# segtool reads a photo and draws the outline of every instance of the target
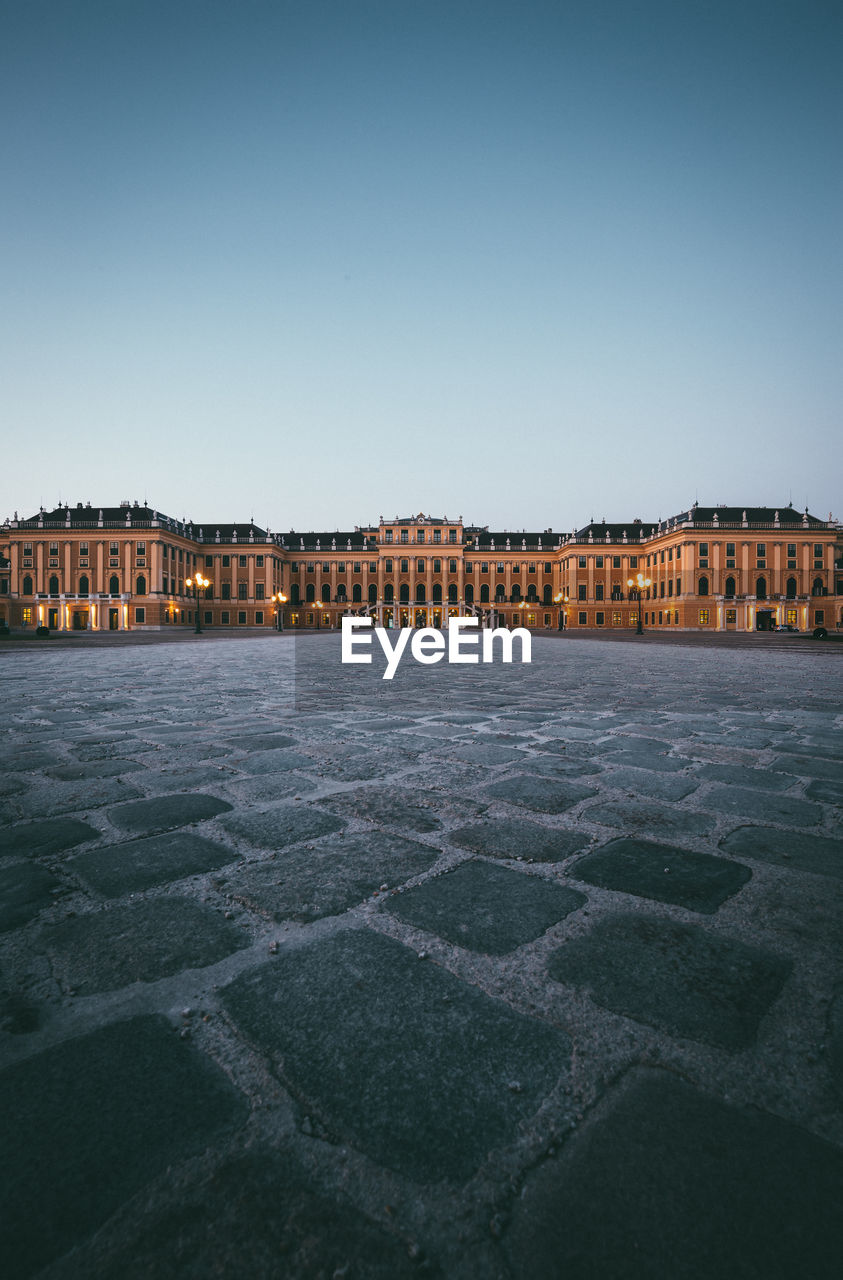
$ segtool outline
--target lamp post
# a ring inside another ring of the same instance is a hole
[[[564,628],[564,615],[563,604],[568,602],[568,595],[560,591],[554,598],[554,602],[558,605],[558,628],[561,632]]]
[[[272,599],[276,609],[276,624],[278,632],[283,632],[283,608],[287,601],[286,595],[280,592],[273,594]]]
[[[199,593],[200,587],[203,591],[210,585],[210,581],[198,572],[193,579],[187,578],[186,583],[189,590],[193,589],[195,608],[195,634],[201,634],[202,630],[199,606]]]
[[[643,632],[643,614],[642,609],[643,593],[645,589],[650,587],[651,583],[651,579],[645,577],[639,572],[635,579],[629,578],[627,584],[631,594],[636,596],[638,603],[637,634],[642,636]]]

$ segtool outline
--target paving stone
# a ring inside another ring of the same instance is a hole
[[[297,746],[297,738],[280,732],[256,732],[252,733],[233,735],[227,739],[227,744],[232,750],[252,752],[292,747]]]
[[[700,926],[617,913],[600,919],[587,935],[570,940],[550,957],[548,970],[553,979],[585,990],[599,1005],[673,1034],[736,1051],[754,1043],[760,1021],[776,998],[790,971],[790,962],[774,954],[708,932]]]
[[[156,751],[156,745],[137,738],[121,739],[117,742],[110,742],[96,743],[74,747],[73,752],[74,757],[81,762],[91,762],[115,759],[125,759],[128,755],[145,754],[150,754]]]
[[[492,767],[504,764],[525,764],[528,758],[522,750],[493,743],[477,742],[469,742],[457,746],[453,753],[456,758],[473,764]]]
[[[67,869],[81,878],[87,885],[107,897],[116,897],[219,868],[236,860],[239,856],[229,847],[191,833],[175,832],[167,835],[160,835],[96,848],[73,857],[67,862]]]
[[[407,788],[386,786],[382,787],[361,788],[329,796],[320,802],[340,811],[375,823],[421,833],[441,830],[442,824],[436,812],[439,799]]]
[[[564,1032],[519,1014],[390,939],[367,931],[349,931],[314,946],[296,949],[237,979],[223,993],[224,1003],[237,1024],[280,1064],[278,1069],[303,1106],[378,1162],[421,1182],[467,1179],[490,1152],[515,1140],[519,1122],[535,1112],[569,1062],[570,1042]]]
[[[767,791],[781,791],[792,785],[792,780],[770,771],[767,767],[751,768],[738,765],[709,763],[698,769],[693,776],[701,780],[723,783],[743,788],[747,787]]]
[[[489,954],[504,954],[537,937],[587,901],[584,894],[533,876],[473,860],[385,901],[387,910],[404,921],[463,947]]]
[[[317,808],[305,804],[299,805],[281,804],[258,812],[236,812],[221,819],[221,825],[256,848],[268,851],[276,851],[304,840],[316,838],[342,830],[346,824],[344,820]]]
[[[688,767],[690,761],[686,758],[670,756],[665,749],[666,744],[658,744],[661,749],[657,750],[652,747],[638,747],[629,745],[607,753],[610,763],[662,772],[678,772]]]
[[[0,771],[28,772],[42,769],[60,762],[60,758],[56,753],[37,747],[18,746],[0,748]]]
[[[142,792],[135,786],[126,783],[119,777],[96,778],[73,782],[36,782],[18,802],[22,817],[31,818],[46,817],[79,811],[85,811],[133,800],[141,796]]]
[[[579,859],[567,872],[572,878],[609,889],[670,903],[710,915],[728,898],[734,895],[751,877],[751,871],[742,865],[719,857],[640,840],[622,838],[613,841]]]
[[[411,756],[395,749],[394,740],[388,749],[381,747],[374,748],[344,745],[315,751],[306,767],[322,776],[342,781],[356,781],[380,779],[387,775],[407,767]]]
[[[806,789],[806,795],[814,800],[839,806],[843,806],[843,781],[836,781],[819,779],[810,783]]]
[[[305,770],[314,768],[314,759],[299,752],[286,749],[255,751],[238,763],[238,768],[249,774],[255,775],[290,770]]]
[[[363,835],[348,835],[310,849],[289,850],[280,858],[238,869],[233,885],[226,891],[231,898],[278,921],[289,919],[305,921],[339,913],[366,899],[385,882],[390,888],[430,869],[439,857],[438,849],[383,832]]]
[[[72,781],[96,778],[115,777],[125,773],[138,772],[146,769],[143,764],[127,759],[115,759],[106,761],[81,762],[77,764],[60,765],[45,770],[46,776],[62,781]]]
[[[705,814],[675,806],[670,808],[654,803],[648,803],[625,798],[621,800],[611,800],[589,806],[581,815],[585,820],[623,829],[629,833],[664,836],[710,835],[715,825],[714,819]]]
[[[665,800],[679,800],[696,790],[699,784],[696,775],[686,775],[680,776],[635,768],[623,767],[606,772],[601,779],[601,784],[650,798]]]
[[[591,841],[588,834],[576,831],[546,827],[530,821],[517,819],[475,824],[458,828],[447,835],[450,843],[490,857],[531,860],[538,862],[557,862],[584,848]]]
[[[75,1280],[79,1275],[96,1276],[98,1280],[145,1280],[181,1277],[228,1277],[232,1280],[342,1280],[434,1280],[442,1274],[429,1258],[412,1259],[419,1246],[385,1226],[375,1223],[312,1184],[312,1176],[291,1152],[262,1149],[228,1160],[212,1173],[179,1188],[178,1203],[149,1216],[145,1228],[126,1237],[126,1230],[94,1241],[87,1252],[78,1252],[54,1271],[55,1280]]]
[[[28,1277],[97,1229],[120,1205],[170,1165],[203,1151],[208,1141],[245,1120],[246,1107],[221,1070],[181,1041],[165,1019],[139,1016],[59,1045],[0,1073],[5,1116],[0,1141],[0,1251],[8,1276]]]
[[[704,798],[706,807],[723,814],[736,814],[794,826],[808,826],[817,824],[822,818],[822,810],[816,805],[783,795],[763,794],[756,791],[737,787],[714,786]]]
[[[182,764],[178,767],[164,770],[147,769],[140,781],[146,791],[158,794],[166,794],[179,791],[183,793],[194,788],[199,789],[210,785],[215,787],[241,775],[229,769],[212,764],[186,765]]]
[[[540,812],[552,814],[561,813],[587,798],[598,794],[595,788],[562,780],[534,777],[524,774],[519,775],[491,784],[485,788],[486,794]]]
[[[776,759],[770,767],[773,772],[813,779],[827,779],[838,782],[843,774],[843,758],[827,759],[793,756]]]
[[[36,864],[29,862],[19,862],[0,866],[0,932],[6,932],[26,923],[54,901],[53,891],[59,884],[55,877]]]
[[[5,798],[19,795],[28,790],[31,784],[30,780],[22,777],[6,776],[0,778],[0,798]]]
[[[720,848],[729,853],[802,871],[843,879],[843,841],[796,832],[788,832],[775,828],[756,825],[746,825],[729,832],[720,842]]]
[[[211,818],[233,809],[229,803],[212,796],[199,793],[178,793],[118,806],[110,810],[108,815],[111,822],[120,829],[137,833],[153,833],[176,828]]]
[[[202,968],[249,944],[244,932],[215,912],[188,899],[168,897],[112,906],[100,911],[74,916],[42,930],[40,943],[50,956],[55,974],[66,987],[84,995],[115,989],[137,982],[152,982],[185,969]]]
[[[248,778],[240,778],[225,783],[224,790],[226,797],[232,801],[237,809],[247,809],[254,804],[265,805],[288,799],[299,799],[317,790],[317,783],[310,778],[291,774],[270,773]]]
[[[73,818],[58,818],[40,822],[22,823],[0,833],[0,855],[17,855],[44,856],[59,852],[100,837],[100,832],[88,824]]]
[[[611,1107],[589,1119],[556,1160],[547,1160],[528,1176],[522,1193],[513,1203],[511,1222],[502,1242],[513,1280],[694,1280],[791,1280],[798,1276],[829,1280],[838,1275],[843,1245],[843,1221],[839,1209],[839,1190],[843,1176],[843,1155],[831,1145],[772,1115],[728,1106],[663,1073],[650,1073],[634,1082]]]
[[[843,1103],[843,985],[836,990],[830,1005],[828,1015],[827,1038],[827,1051],[829,1068],[834,1090],[840,1102]]]

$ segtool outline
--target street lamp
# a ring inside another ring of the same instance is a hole
[[[272,601],[276,608],[277,630],[283,633],[283,607],[287,600],[287,596],[280,591],[272,596]]]
[[[633,594],[637,597],[638,606],[637,635],[643,635],[643,614],[642,609],[643,593],[645,589],[650,587],[651,583],[651,579],[645,577],[639,572],[634,580],[630,578],[626,581],[631,595]]]
[[[557,605],[559,610],[558,617],[558,628],[560,631],[564,629],[563,623],[564,615],[563,604],[568,602],[568,595],[561,591],[554,597],[554,601]]]
[[[200,587],[203,591],[210,585],[210,581],[198,572],[193,579],[188,578],[186,581],[186,587],[193,590],[195,606],[195,634],[201,634],[202,630],[200,618],[199,601],[199,593]]]

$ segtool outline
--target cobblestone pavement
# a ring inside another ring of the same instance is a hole
[[[7,1277],[446,1278],[485,1280],[831,1277],[839,1275],[843,1170],[843,841],[840,828],[843,684],[838,646],[765,649],[535,639],[532,666],[420,667],[406,660],[390,684],[377,668],[341,667],[338,637],[262,636],[234,644],[206,635],[193,643],[6,652],[0,660],[4,711],[0,747],[0,1097],[0,1254]]]

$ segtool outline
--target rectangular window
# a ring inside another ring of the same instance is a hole
[[[578,621],[579,625],[583,626],[587,625],[587,613],[583,611],[578,613]]]
[[[238,557],[238,561],[239,567],[243,568],[247,567],[247,558],[245,555],[241,555]]]
[[[663,621],[663,615],[662,611],[658,611],[658,621],[659,625],[662,625]]]
[[[603,583],[595,583],[595,599],[601,602],[604,598],[604,587]]]
[[[315,562],[307,562],[307,573],[312,574],[315,572]]]
[[[230,567],[230,555],[222,555],[222,567],[226,568]]]
[[[213,568],[213,555],[207,555],[204,557],[205,563],[205,568]]]
[[[787,557],[795,559],[797,554],[797,547],[795,543],[788,543],[787,546]]]
[[[597,611],[595,618],[596,626],[603,626],[605,621],[605,614],[601,611]]]
[[[621,556],[612,556],[612,567],[619,569],[621,566]]]
[[[595,557],[595,567],[601,570],[604,566],[604,558],[601,554]]]
[[[504,562],[497,562],[497,570],[498,574],[503,574],[505,571],[505,566]]]
[[[766,557],[766,543],[756,543],[756,557],[763,559]]]
[[[659,594],[662,599],[665,595],[665,584],[662,580],[659,585]]]
[[[736,625],[737,610],[733,608],[728,608],[725,612],[725,616],[727,625]]]
[[[243,600],[247,599],[248,584],[241,581],[238,585],[238,599]]]
[[[660,563],[664,563],[665,561],[665,553],[663,549],[660,553]]]
[[[400,532],[400,539],[401,543],[408,543],[408,529],[402,528]]]
[[[672,598],[673,592],[673,580],[668,580],[668,596]]]
[[[331,567],[330,562],[322,562],[322,572],[326,574],[330,574]]]
[[[409,573],[409,563],[408,559],[402,559],[400,562],[400,573]]]
[[[390,528],[384,531],[384,539],[386,544],[391,544],[393,540],[393,532]]]
[[[823,544],[814,544],[813,551],[814,559],[823,559]]]
[[[434,543],[441,543],[441,529],[435,529],[433,532],[433,539]]]
[[[22,609],[22,622],[23,626],[31,625],[32,621],[33,613],[32,607],[27,606]]]
[[[370,561],[369,564],[369,571],[372,573],[377,573],[378,564],[377,561]]]
[[[211,610],[205,610],[204,613],[203,620],[205,624],[210,625],[212,622],[213,615]]]
[[[385,573],[393,573],[393,560],[390,558],[386,558],[385,563]]]
[[[421,558],[417,558],[417,573],[425,573],[425,561]]]
[[[708,609],[699,609],[699,625],[708,625],[709,623],[710,614]]]
[[[255,619],[256,625],[262,625],[264,621],[264,614],[262,610],[257,610],[255,615]]]
[[[699,555],[702,557],[709,557],[709,544],[706,542],[699,542]]]
[[[822,625],[824,622],[824,609],[816,609],[814,612],[814,617],[815,625]]]
[[[145,624],[145,607],[135,607],[135,622],[138,624]]]
[[[614,611],[612,614],[612,625],[617,626],[621,625],[622,620],[622,616],[620,612]]]
[[[756,561],[756,568],[762,569],[766,568],[766,559],[758,558]]]
[[[449,562],[449,573],[453,574],[457,573],[457,563],[456,559],[450,559]]]
[[[362,570],[362,566],[361,562],[353,562],[353,574],[360,574]]]
[[[221,611],[221,625],[230,625],[230,615],[229,611]]]
[[[119,555],[119,546],[115,541],[110,544],[110,549],[109,554],[111,557],[115,557]],[[51,546],[51,550],[50,554],[57,554],[57,547],[54,551]]]
[[[587,567],[587,558],[584,556],[578,556],[578,567],[584,569]]]
[[[545,574],[552,574],[552,562],[544,562],[544,570]]]
[[[578,599],[581,601],[585,601],[587,598],[587,588],[586,584],[578,584]]]
[[[264,567],[264,555],[256,555],[256,567]]]
[[[489,562],[481,562],[481,574],[488,574],[489,570]]]
[[[246,611],[238,611],[238,625],[245,625],[247,620],[247,616]]]
[[[638,565],[638,557],[633,555],[634,556],[630,556],[629,564],[631,569],[637,569]]]
[[[528,613],[526,616],[526,623],[527,627],[536,627],[536,613]]]
[[[672,561],[673,557],[673,548],[671,547],[668,551],[668,562]]]
[[[223,582],[221,588],[221,598],[224,600],[231,600],[231,586],[230,582]]]
[[[24,543],[23,550],[23,556],[31,557],[33,553],[32,550],[32,543]]]
[[[255,598],[262,601],[265,597],[265,585],[262,583],[255,583]]]
[[[457,529],[450,529],[448,539],[449,543],[455,544],[457,540]]]

